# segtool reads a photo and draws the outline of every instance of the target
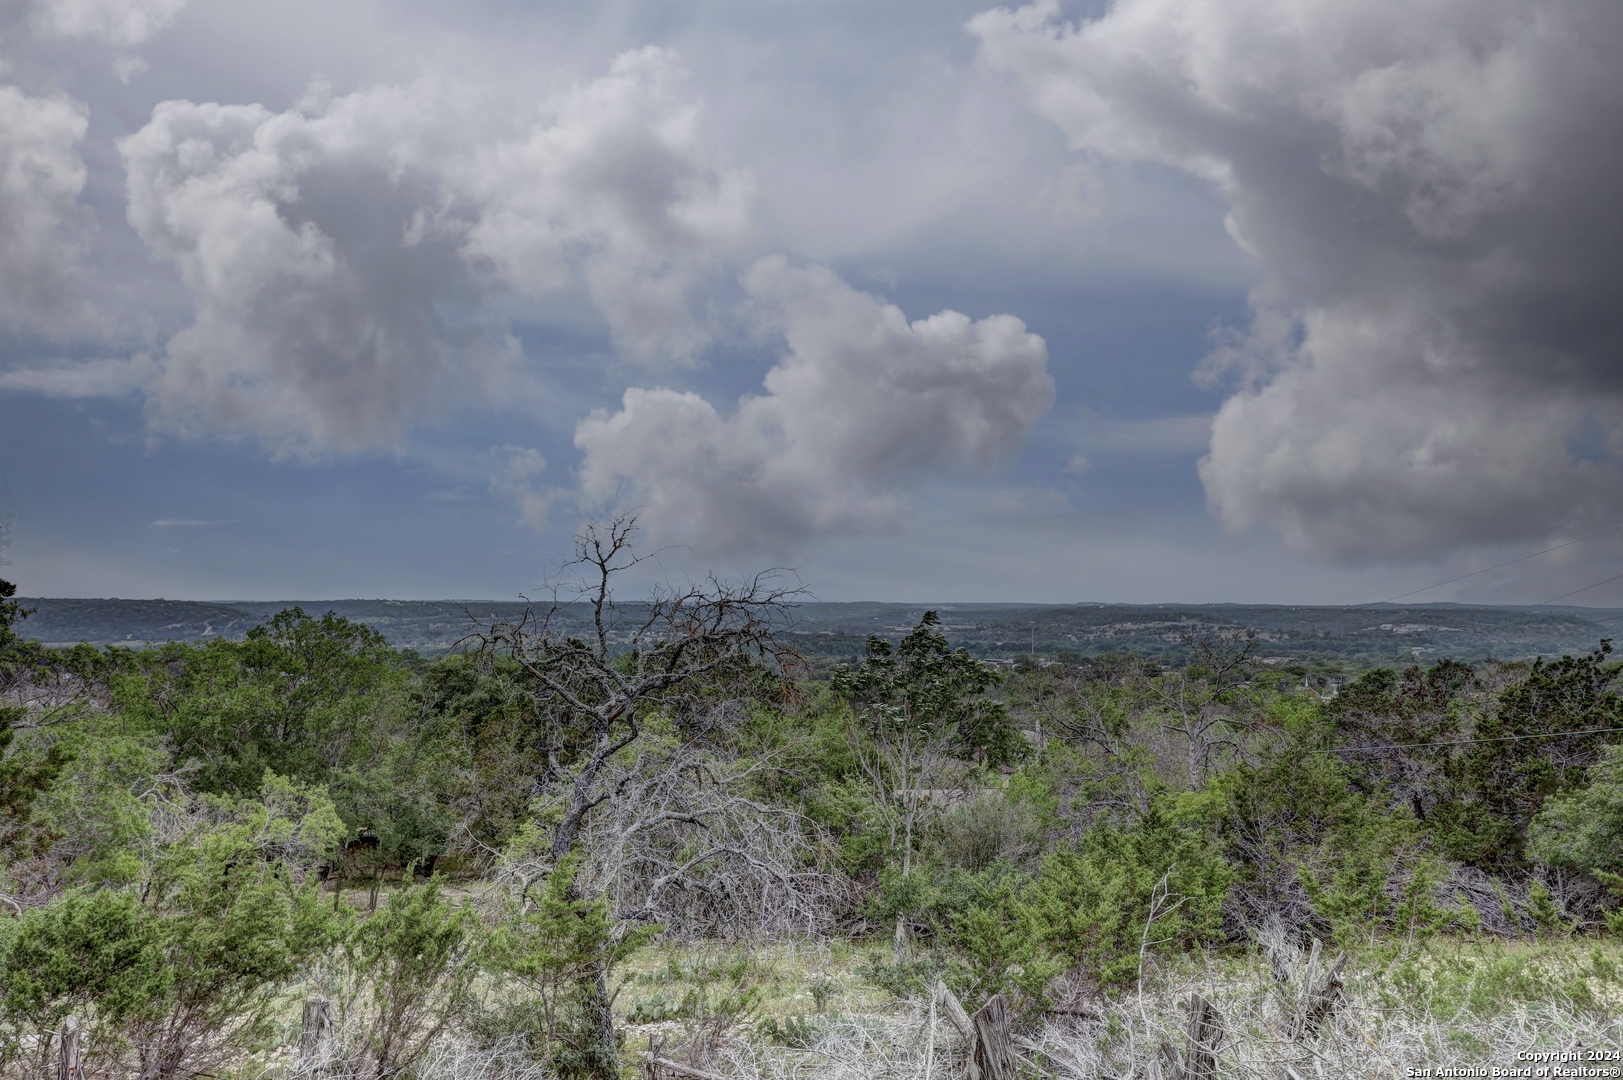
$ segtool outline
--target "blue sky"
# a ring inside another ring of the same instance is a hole
[[[1623,26],[1609,6],[1486,4],[1147,3],[999,8],[989,4],[231,4],[181,0],[29,0],[0,14],[0,509],[11,518],[10,575],[30,595],[198,598],[507,597],[535,589],[594,509],[636,507],[667,574],[793,566],[821,600],[1369,602],[1608,527],[1622,506],[1618,209],[1608,181],[1623,162],[1623,88],[1606,59]],[[1419,598],[1534,603],[1623,569],[1614,534]],[[1619,584],[1574,599],[1623,603]]]

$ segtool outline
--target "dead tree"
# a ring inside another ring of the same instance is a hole
[[[828,933],[841,915],[857,905],[850,882],[842,876],[825,872],[805,856],[820,849],[831,856],[834,843],[797,810],[741,795],[781,766],[776,755],[744,760],[705,744],[704,733],[729,727],[742,711],[730,702],[709,711],[701,722],[702,732],[676,745],[667,739],[609,764],[604,783],[617,793],[589,820],[582,837],[592,856],[584,878],[589,888],[607,897],[619,918],[656,922],[671,936],[719,938]],[[695,848],[695,831],[702,831],[706,843]]]
[[[1191,678],[1187,672],[1140,679],[1139,685],[1150,711],[1159,715],[1162,730],[1181,737],[1185,751],[1185,767],[1191,789],[1198,789],[1205,780],[1213,756],[1219,749],[1238,750],[1237,734],[1254,726],[1246,717],[1250,703],[1246,699],[1244,681],[1254,660],[1256,637],[1250,630],[1213,634],[1183,634],[1182,641],[1191,649],[1197,666],[1206,672],[1203,678]]]
[[[1226,631],[1186,632],[1180,635],[1181,642],[1190,650],[1194,663],[1205,669],[1205,680],[1213,686],[1221,688],[1239,684],[1248,678],[1257,660],[1257,637],[1254,630],[1237,628]]]
[[[1299,978],[1292,978],[1290,973],[1281,971],[1279,961],[1275,960],[1275,977],[1282,980],[1282,992],[1289,994],[1289,1032],[1292,1039],[1299,1039],[1305,1035],[1317,1033],[1339,1004],[1344,987],[1341,972],[1347,958],[1344,952],[1327,966],[1322,963],[1322,942],[1314,937],[1307,960],[1303,963]]]
[[[1317,1034],[1343,1002],[1345,985],[1342,973],[1348,956],[1342,952],[1326,965],[1323,959],[1323,942],[1314,937],[1306,956],[1289,938],[1282,924],[1275,920],[1258,933],[1258,940],[1268,957],[1277,989],[1284,1030],[1293,1042]]]
[[[535,785],[553,820],[549,855],[554,866],[580,848],[592,814],[627,793],[612,765],[623,752],[636,747],[652,714],[690,706],[703,691],[771,676],[793,655],[776,641],[791,602],[802,590],[772,570],[735,583],[712,577],[698,584],[656,586],[644,601],[628,605],[617,600],[614,587],[624,574],[647,559],[635,552],[636,518],[624,512],[607,521],[590,522],[576,538],[576,550],[545,609],[530,609],[517,622],[497,621],[479,636],[486,652],[509,655],[520,667],[542,723],[546,763]],[[589,1071],[601,1080],[617,1076],[615,1039],[606,961],[592,965],[583,993]],[[654,811],[663,824],[681,824],[703,832],[703,818],[668,807]],[[703,845],[681,868],[688,871],[721,854],[727,845]],[[574,618],[584,609],[587,618],[584,633]]]

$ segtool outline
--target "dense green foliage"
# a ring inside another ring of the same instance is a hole
[[[407,1074],[446,1030],[525,1049],[561,1075],[609,1076],[618,1065],[609,1016],[618,970],[658,935],[887,934],[894,950],[869,976],[900,994],[944,978],[971,1004],[1002,992],[1023,1015],[1036,1015],[1063,985],[1109,995],[1143,978],[1150,956],[1246,946],[1264,926],[1356,946],[1447,932],[1543,935],[1622,930],[1623,710],[1609,648],[1547,662],[1371,669],[1335,696],[1256,659],[1251,637],[1191,638],[1183,668],[1119,656],[1028,663],[1002,674],[953,645],[934,611],[897,642],[870,637],[862,660],[818,675],[781,666],[750,598],[705,599],[711,622],[675,620],[644,639],[537,636],[525,623],[491,629],[481,649],[426,662],[339,616],[281,611],[241,639],[133,650],[49,650],[25,639],[12,586],[0,583],[0,894],[0,1069],[42,1067],[70,1015],[85,1023],[94,1067],[155,1077],[194,1075],[263,1050],[285,1029],[296,995],[318,987],[336,1002],[355,1066],[379,1077]],[[718,977],[713,994],[638,1003],[639,1017],[706,1024],[749,1012],[743,989]],[[812,1020],[772,1026],[777,1041],[807,1042]]]
[[[830,680],[832,687],[864,716],[873,734],[881,738],[890,737],[885,728],[902,728],[922,745],[938,737],[948,739],[960,753],[1001,765],[1017,759],[1025,749],[1017,731],[1009,724],[1005,705],[987,698],[984,693],[999,681],[996,673],[961,649],[953,650],[941,630],[938,612],[927,610],[915,628],[895,647],[881,637],[868,638],[865,658],[859,665],[835,667]]]

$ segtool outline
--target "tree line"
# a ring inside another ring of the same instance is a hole
[[[815,671],[784,644],[798,588],[773,574],[659,587],[626,603],[615,587],[638,563],[635,520],[619,517],[584,529],[557,599],[518,619],[471,627],[465,647],[433,662],[397,650],[364,625],[289,608],[237,640],[132,649],[47,649],[30,640],[13,585],[0,586],[0,1073],[33,1075],[56,1068],[71,1029],[94,1072],[150,1078],[220,1074],[275,1045],[294,994],[330,1002],[347,1034],[329,1073],[409,1076],[436,1042],[503,1043],[557,1076],[609,1078],[625,1063],[625,1007],[616,999],[624,966],[653,940],[885,939],[864,977],[904,998],[945,983],[970,1006],[1002,994],[1016,1025],[1037,1022],[1060,996],[1118,994],[1142,977],[1146,954],[1250,948],[1264,933],[1364,948],[1400,938],[1623,934],[1623,708],[1610,644],[1560,660],[1369,670],[1332,697],[1260,661],[1245,631],[1189,639],[1191,663],[1172,667],[1129,656],[1078,657],[1001,674],[951,645],[932,611],[897,642],[871,637],[860,660]]]

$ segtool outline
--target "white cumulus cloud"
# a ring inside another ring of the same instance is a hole
[[[635,354],[689,353],[705,340],[685,294],[692,280],[749,220],[749,178],[707,157],[677,57],[663,50],[646,49],[620,56],[607,75],[542,103],[514,103],[491,91],[424,81],[303,103],[290,111],[170,100],[157,107],[148,125],[119,143],[126,164],[130,222],[152,251],[174,262],[196,298],[197,321],[170,341],[147,402],[155,429],[189,435],[211,432],[253,435],[283,453],[304,454],[388,448],[459,400],[511,401],[526,394],[522,353],[490,301],[501,290],[533,296],[580,287],[595,299],[616,339]]]
[[[188,436],[213,431],[254,435],[284,453],[352,451],[396,445],[413,422],[434,418],[447,403],[488,394],[514,375],[514,345],[483,315],[453,242],[408,242],[403,228],[421,204],[440,200],[439,187],[421,168],[432,152],[433,124],[450,120],[443,102],[424,89],[388,89],[342,98],[315,113],[172,101],[160,104],[147,126],[119,143],[127,168],[130,222],[152,251],[174,261],[197,300],[196,322],[172,339],[147,399],[154,427]]]
[[[49,330],[80,309],[73,280],[88,225],[76,202],[86,183],[86,170],[77,148],[88,127],[85,107],[66,97],[31,96],[14,86],[0,86],[0,323],[24,329]]]
[[[1217,352],[1211,366],[1239,382],[1216,416],[1202,474],[1213,513],[1231,530],[1269,524],[1295,547],[1353,561],[1427,555],[1456,546],[1521,539],[1580,527],[1623,510],[1623,304],[1623,207],[1614,194],[1623,163],[1623,86],[1614,64],[1623,40],[1623,8],[1612,5],[1455,0],[1420,5],[1384,0],[1355,4],[1277,0],[1224,4],[1179,0],[1120,0],[1097,18],[1067,24],[1052,3],[987,13],[971,22],[988,62],[1022,80],[1034,103],[1082,152],[1185,169],[1217,183],[1230,204],[1229,233],[1265,270],[1250,331]]]
[[[691,312],[687,292],[699,267],[749,234],[755,189],[751,175],[716,158],[701,140],[699,104],[686,93],[686,73],[674,52],[651,47],[621,55],[606,76],[572,90],[553,105],[549,120],[517,138],[485,145],[455,175],[455,184],[480,210],[467,230],[464,253],[487,261],[503,279],[522,291],[540,292],[565,283],[583,260],[586,281],[621,347],[638,357],[687,356],[705,343],[708,334]]]
[[[744,277],[745,289],[770,312],[783,336],[787,351],[764,378],[764,393],[744,396],[728,416],[697,395],[665,389],[629,388],[618,412],[596,411],[577,427],[576,444],[582,450],[581,493],[591,500],[615,499],[642,507],[643,521],[656,536],[712,552],[789,552],[818,535],[894,528],[905,510],[905,496],[927,479],[982,465],[1011,450],[1054,400],[1045,343],[1014,316],[996,315],[976,321],[952,310],[912,322],[895,306],[848,286],[826,268],[798,268],[777,257],[759,261]]]

